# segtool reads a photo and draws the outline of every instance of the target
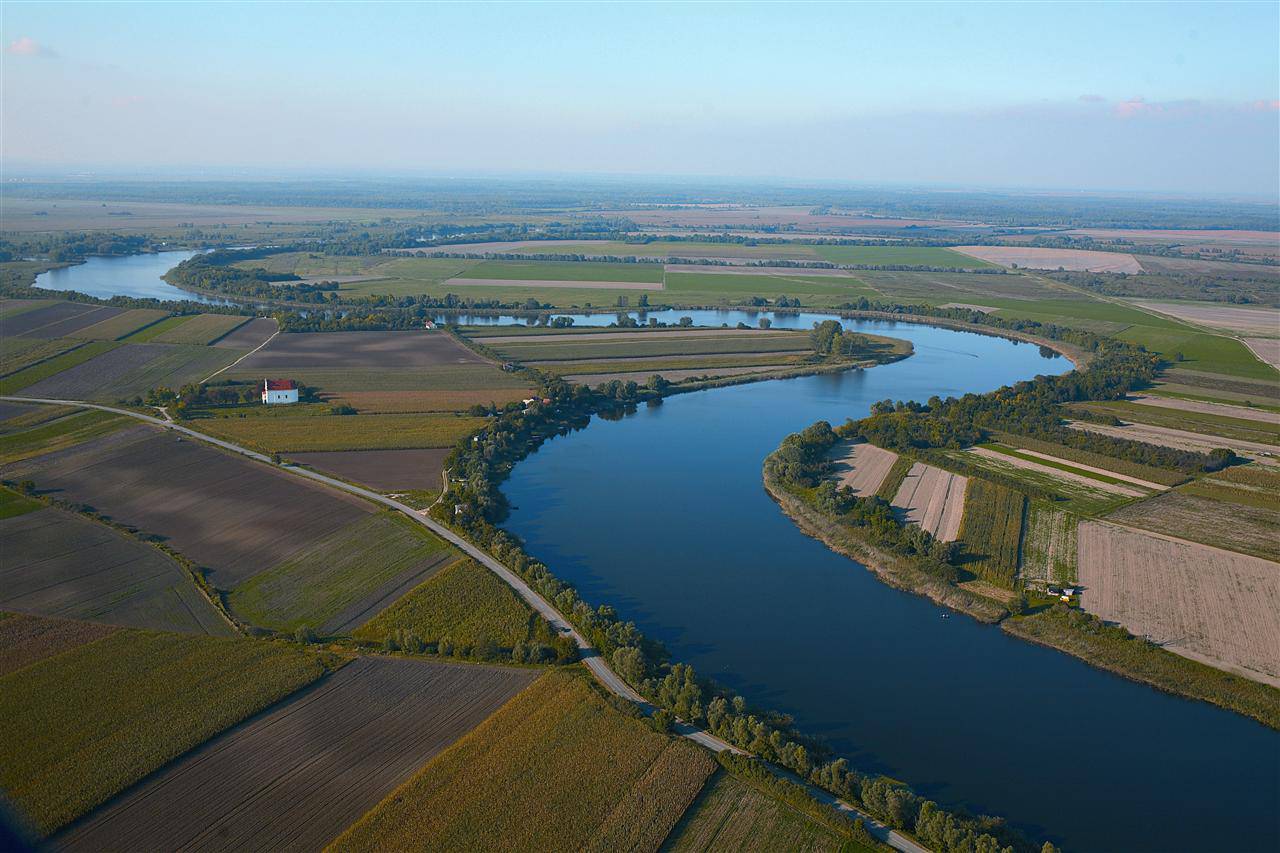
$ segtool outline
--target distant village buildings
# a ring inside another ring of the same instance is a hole
[[[299,402],[299,391],[297,383],[290,379],[265,379],[262,388],[262,403],[267,404],[290,404]]]

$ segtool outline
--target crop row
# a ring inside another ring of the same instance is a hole
[[[965,567],[985,580],[1006,588],[1012,587],[1018,569],[1021,535],[1027,500],[1023,494],[979,478],[970,479],[960,534],[968,555]]]

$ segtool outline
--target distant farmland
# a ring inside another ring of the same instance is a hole
[[[536,671],[363,657],[281,705],[193,751],[53,841],[62,850],[167,849],[318,851],[408,778],[423,764],[496,710],[536,676]]]

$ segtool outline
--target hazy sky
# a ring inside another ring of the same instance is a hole
[[[1060,188],[1275,193],[1280,182],[1280,6],[1277,2],[1190,4],[491,4],[126,4],[6,3],[0,5],[3,46],[2,148],[6,167],[100,168],[113,166],[254,167],[285,169],[683,174]]]

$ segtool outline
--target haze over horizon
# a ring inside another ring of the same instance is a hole
[[[856,5],[724,5],[587,6],[562,4],[246,6],[5,3],[3,10],[3,150],[7,165],[55,171],[201,169],[227,171],[538,174],[723,177],[901,184],[1280,196],[1280,5],[1240,2],[1222,4]]]

